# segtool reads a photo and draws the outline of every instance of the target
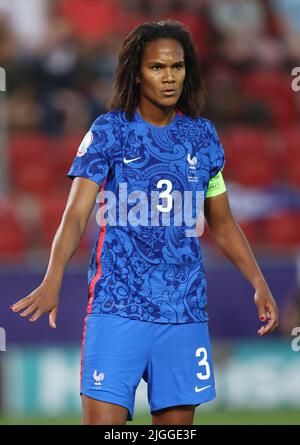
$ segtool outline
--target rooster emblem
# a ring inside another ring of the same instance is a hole
[[[94,384],[95,385],[99,385],[97,386],[101,385],[101,381],[103,381],[105,376],[103,372],[100,372],[98,375],[96,368],[93,373],[93,377],[95,381]]]
[[[190,168],[194,168],[193,169],[195,168],[195,164],[197,163],[197,158],[198,157],[194,156],[191,158],[190,152],[187,157],[188,163],[190,164]]]

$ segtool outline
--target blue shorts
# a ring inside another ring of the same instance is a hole
[[[115,315],[99,314],[90,314],[87,318],[82,351],[82,372],[80,393],[94,399],[120,405],[128,409],[128,420],[132,420],[134,413],[135,393],[137,387],[142,377],[148,384],[148,399],[152,413],[164,408],[180,405],[197,405],[216,398],[213,368],[207,322],[176,324],[166,324],[154,323],[131,319]]]

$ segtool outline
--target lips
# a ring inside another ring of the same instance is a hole
[[[172,89],[167,89],[169,90],[164,90],[161,92],[165,95],[170,96],[176,93],[176,90]]]

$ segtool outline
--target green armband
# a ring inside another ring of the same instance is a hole
[[[215,176],[211,178],[208,184],[208,190],[207,188],[206,198],[213,197],[223,193],[226,191],[226,188],[224,180],[222,174],[221,169]]]

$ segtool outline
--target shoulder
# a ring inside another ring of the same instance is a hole
[[[197,126],[210,133],[214,131],[215,131],[215,127],[211,120],[208,119],[200,116],[195,119],[195,122]]]
[[[126,122],[123,117],[123,111],[111,111],[100,115],[94,120],[88,132],[92,134],[92,138],[96,147],[103,152],[105,152],[108,150],[109,155],[112,156],[115,154],[116,150],[119,150],[123,145],[124,135],[126,132]]]
[[[205,145],[209,147],[212,142],[214,143],[217,142],[218,138],[217,132],[215,126],[212,121],[208,119],[201,116],[194,118],[186,115],[182,115],[183,121],[188,133],[198,140],[198,143],[201,143],[201,146],[205,146]]]
[[[201,133],[209,138],[210,141],[214,143],[218,143],[219,142],[219,138],[216,127],[212,121],[206,118],[201,117],[197,117],[199,118],[196,118],[198,128],[200,128]]]
[[[205,131],[210,132],[215,130],[215,127],[213,123],[208,119],[201,116],[194,118],[185,114],[182,114],[181,116],[184,123],[189,125],[201,131]]]
[[[213,122],[206,118],[202,117],[198,117],[194,119],[190,118],[194,123],[194,128],[193,132],[195,135],[195,140],[198,135],[197,141],[204,151],[206,151],[211,159],[213,159],[216,157],[221,157],[224,155],[222,146],[215,126]]]
[[[124,114],[123,112],[118,110],[114,110],[100,115],[96,118],[92,124],[91,128],[94,130],[104,130],[105,128],[109,128],[113,126],[119,125],[123,125],[127,122],[124,118]]]

